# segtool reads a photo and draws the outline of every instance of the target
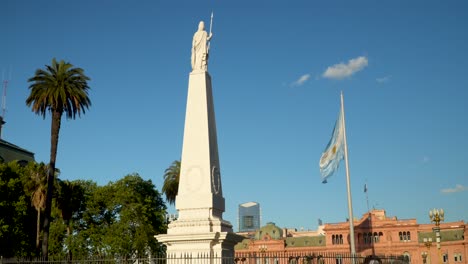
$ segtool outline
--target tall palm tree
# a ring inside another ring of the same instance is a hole
[[[162,191],[165,195],[167,200],[170,204],[174,204],[178,191],[180,174],[180,170],[181,162],[177,160],[172,163],[170,167],[169,167],[165,170],[163,188],[162,186]]]
[[[61,120],[63,114],[69,119],[74,119],[91,106],[91,102],[88,96],[89,87],[87,83],[90,79],[84,74],[84,70],[80,68],[76,68],[71,64],[62,60],[58,63],[54,57],[51,65],[46,65],[46,69],[40,69],[36,70],[35,75],[27,81],[32,83],[29,87],[30,91],[30,95],[26,100],[26,104],[31,107],[33,112],[44,117],[48,111],[51,115],[51,146],[49,167],[47,181],[46,203],[44,212],[42,254],[46,259],[48,256],[48,244],[52,198],[54,190],[54,178],[56,163],[57,150]]]

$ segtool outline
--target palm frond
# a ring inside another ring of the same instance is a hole
[[[175,202],[176,197],[178,193],[178,189],[180,176],[180,172],[181,162],[177,160],[172,163],[170,167],[169,167],[165,170],[163,188],[162,186],[162,191],[165,195],[167,200],[170,204],[174,204]]]
[[[62,113],[69,119],[74,119],[84,113],[92,105],[88,95],[89,87],[87,82],[91,79],[84,74],[84,70],[80,68],[74,68],[73,65],[62,60],[58,64],[54,57],[51,65],[46,65],[46,70],[40,69],[36,70],[35,75],[27,81],[31,83],[29,87],[31,91],[29,96],[26,100],[26,104],[31,107],[33,112],[44,117],[48,111],[56,111]]]

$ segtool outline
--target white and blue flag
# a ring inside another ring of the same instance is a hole
[[[331,176],[335,172],[339,166],[340,162],[344,157],[344,130],[343,123],[342,108],[337,120],[334,128],[332,137],[321,156],[319,164],[321,173],[322,183],[327,183],[327,178]]]

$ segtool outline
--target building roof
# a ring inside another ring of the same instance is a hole
[[[255,234],[255,239],[260,240],[266,239],[264,238],[267,237],[270,239],[279,239],[283,237],[283,232],[281,228],[277,227],[274,223],[270,222],[265,226],[261,227]]]
[[[23,161],[21,160],[28,161],[34,161],[34,153],[30,151],[20,147],[5,140],[1,139],[0,140],[0,161],[7,162],[13,161],[16,160]]]
[[[317,235],[319,236],[299,237],[288,237],[284,240],[286,240],[286,247],[309,247],[326,246],[326,237],[322,235]]]
[[[240,204],[240,206],[245,207],[250,207],[254,206],[259,205],[258,203],[254,202],[245,202],[247,203]]]

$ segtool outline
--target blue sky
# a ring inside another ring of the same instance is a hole
[[[181,155],[192,37],[201,19],[208,25],[211,10],[214,14],[209,71],[212,77],[223,188],[226,204],[224,218],[232,222],[237,230],[237,205],[254,200],[261,204],[263,223],[271,221],[282,227],[316,229],[318,217],[327,223],[344,221],[348,217],[345,173],[343,164],[326,185],[321,183],[318,161],[329,139],[338,114],[340,90],[344,92],[354,217],[360,218],[367,210],[363,186],[367,182],[370,207],[386,209],[388,215],[402,219],[415,218],[421,223],[429,223],[428,212],[430,208],[445,208],[447,221],[468,220],[468,160],[467,119],[468,3],[464,1],[293,1],[286,2],[254,1],[152,1],[44,1],[2,0],[0,4],[0,67],[4,79],[9,79],[3,139],[33,151],[37,161],[48,162],[50,147],[50,119],[37,116],[24,104],[29,92],[27,79],[54,58],[63,59],[84,70],[90,78],[92,107],[81,119],[62,122],[57,162],[63,179],[91,179],[102,185],[135,171],[161,189],[164,170]]]

